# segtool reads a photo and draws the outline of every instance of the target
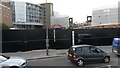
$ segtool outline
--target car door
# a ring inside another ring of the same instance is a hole
[[[86,47],[82,47],[82,51],[84,54],[83,53],[83,58],[87,61],[89,61],[93,59],[92,56],[93,56],[90,52],[90,51],[89,47],[85,46]]]
[[[95,47],[90,47],[90,52],[92,56],[91,59],[94,60],[101,60],[103,58],[103,54],[100,49],[99,49]]]

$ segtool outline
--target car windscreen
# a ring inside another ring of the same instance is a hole
[[[120,40],[114,40],[113,42],[116,44],[120,44]]]

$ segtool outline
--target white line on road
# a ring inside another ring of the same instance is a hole
[[[112,68],[112,65],[105,65],[105,66],[93,67],[96,68],[105,68],[103,67],[107,68],[105,67],[109,68]]]

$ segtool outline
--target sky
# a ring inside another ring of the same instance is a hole
[[[62,15],[68,15],[68,16],[73,18],[74,22],[78,22],[81,23],[86,21],[87,19],[86,18],[87,16],[91,16],[92,15],[92,11],[96,8],[103,7],[111,5],[118,5],[118,1],[120,1],[120,0],[15,0],[13,1],[18,1],[27,2],[35,4],[44,3],[47,1],[49,3],[53,3],[53,8],[54,12],[57,12],[61,14]]]

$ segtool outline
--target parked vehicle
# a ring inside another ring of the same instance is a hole
[[[24,59],[20,57],[9,57],[2,55],[0,55],[0,68],[7,68],[5,67],[10,68],[26,68],[27,66],[27,61]]]
[[[120,38],[114,38],[112,44],[112,52],[117,55],[120,56]]]
[[[71,47],[70,47],[68,51],[68,58],[70,61],[75,63],[79,66],[83,66],[85,62],[92,61],[94,61],[99,60],[104,62],[105,63],[109,63],[110,59],[110,58],[109,54],[98,48],[92,45],[75,45]]]

